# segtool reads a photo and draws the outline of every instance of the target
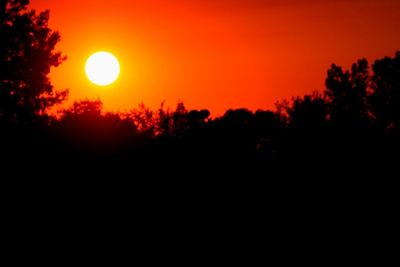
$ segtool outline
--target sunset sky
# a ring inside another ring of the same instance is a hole
[[[96,0],[32,0],[32,6],[38,10],[51,9],[50,26],[61,33],[62,40],[58,47],[69,59],[50,74],[56,89],[70,89],[69,103],[75,100],[101,98],[107,110],[126,111],[142,102],[154,109],[165,100],[167,106],[174,106],[179,100],[184,101],[187,107],[195,109],[208,108],[215,115],[219,115],[229,108],[272,109],[276,101],[323,89],[326,72],[332,62],[347,67],[358,58],[366,57],[371,60],[388,55],[392,56],[400,47],[400,0],[162,0],[114,0],[110,1]],[[88,81],[84,72],[85,61],[92,53],[103,50],[113,53],[121,62],[121,76],[114,85],[104,88],[95,86]]]

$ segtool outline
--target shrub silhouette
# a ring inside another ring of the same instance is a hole
[[[99,100],[92,101],[88,100],[83,101],[75,102],[71,108],[64,110],[61,117],[53,126],[57,129],[58,135],[63,136],[63,142],[67,142],[73,150],[79,153],[90,153],[90,156],[107,156],[108,153],[111,156],[123,150],[131,147],[138,138],[138,130],[132,119],[124,117],[119,114],[111,113],[103,113],[102,108],[102,102]]]
[[[298,97],[295,98],[291,107],[287,107],[287,112],[289,116],[290,126],[296,129],[311,130],[323,129],[327,127],[328,113],[328,104],[326,98],[317,92],[311,95],[307,95],[302,98]]]

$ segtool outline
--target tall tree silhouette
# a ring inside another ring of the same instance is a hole
[[[358,128],[364,124],[368,117],[367,102],[367,93],[370,80],[369,73],[368,61],[363,58],[352,66],[351,71],[343,71],[342,67],[333,64],[328,71],[328,75],[326,81],[326,93],[330,100],[330,114],[332,123],[337,127],[352,128]]]
[[[48,77],[51,67],[57,67],[65,58],[59,53],[54,51],[56,45],[60,40],[60,36],[58,32],[52,31],[48,26],[49,10],[38,14],[33,10],[28,10],[29,0],[0,0],[0,111],[0,120],[11,122],[26,123],[31,122],[36,115],[42,114],[46,109],[63,100],[68,92],[64,91],[57,92],[53,90],[53,87]]]
[[[399,129],[400,125],[400,51],[398,51],[394,58],[386,57],[380,60],[378,60],[374,63],[373,68],[374,74],[372,78],[372,92],[369,98],[369,103],[370,101],[372,111],[377,121],[380,128],[386,130],[392,128]]]

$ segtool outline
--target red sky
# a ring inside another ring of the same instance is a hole
[[[62,40],[58,47],[69,59],[50,74],[56,89],[68,88],[70,92],[69,103],[75,100],[101,98],[107,110],[126,111],[142,102],[153,108],[157,108],[163,100],[167,106],[174,106],[180,99],[189,108],[209,108],[214,115],[221,115],[226,109],[246,107],[252,110],[274,108],[275,101],[323,89],[326,72],[332,62],[347,67],[358,58],[366,57],[371,60],[388,55],[392,56],[400,47],[400,0],[177,0],[106,0],[32,0],[32,6],[38,10],[51,9],[50,26],[61,33]],[[85,60],[93,53],[100,50],[104,50],[114,53],[121,62],[121,77],[112,87],[102,88],[90,84],[84,73]]]

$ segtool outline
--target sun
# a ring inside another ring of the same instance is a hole
[[[106,86],[110,85],[115,82],[118,78],[120,73],[120,64],[115,56],[108,52],[97,52],[89,57],[87,61],[86,60],[85,71],[88,78],[93,84],[100,86]]]

